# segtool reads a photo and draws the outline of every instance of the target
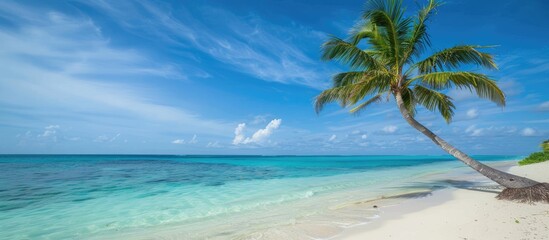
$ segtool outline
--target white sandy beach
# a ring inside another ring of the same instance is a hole
[[[513,240],[534,239],[549,239],[549,204],[539,204],[534,205],[517,203],[495,199],[497,192],[467,190],[468,189],[448,189],[436,192],[430,197],[410,200],[397,206],[384,208],[380,221],[353,229],[342,235],[339,239],[357,240],[370,239],[380,240],[385,239],[401,239],[443,240],[461,239],[472,240],[509,239]],[[523,166],[516,166],[511,168],[509,172],[544,182],[549,182],[549,162]]]

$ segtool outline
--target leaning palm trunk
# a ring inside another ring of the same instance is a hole
[[[400,111],[405,120],[413,127],[422,133],[443,149],[445,151],[461,161],[483,175],[497,183],[507,188],[519,188],[530,187],[539,183],[535,181],[527,178],[518,176],[492,168],[473,159],[469,156],[446,142],[412,117],[409,113],[404,104],[401,94],[398,91],[395,95],[396,101]]]
[[[449,124],[453,118],[455,106],[451,97],[445,94],[445,90],[455,88],[475,92],[479,97],[487,99],[501,106],[505,106],[505,95],[496,82],[487,75],[471,71],[459,71],[460,65],[473,65],[488,69],[498,69],[491,54],[481,51],[487,47],[472,45],[459,45],[436,52],[423,59],[419,59],[430,46],[426,23],[439,4],[436,0],[431,0],[413,17],[405,16],[402,0],[373,0],[368,3],[361,20],[355,27],[347,40],[333,36],[323,44],[323,60],[336,60],[349,65],[352,71],[340,73],[333,77],[333,87],[324,91],[316,98],[315,105],[316,111],[320,112],[325,104],[338,101],[343,107],[353,107],[350,111],[355,114],[362,111],[370,105],[382,101],[385,95],[394,95],[399,109],[402,115],[410,125],[425,135],[441,148],[478,172],[506,188],[497,198],[526,202],[537,201],[549,203],[549,184],[536,181],[497,170],[479,162],[452,146],[414,119],[417,106],[421,106],[430,111],[438,112]],[[358,46],[367,46],[363,50]],[[366,45],[359,45],[364,41]]]

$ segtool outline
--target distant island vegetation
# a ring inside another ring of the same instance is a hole
[[[541,143],[542,151],[540,152],[534,152],[524,159],[518,162],[519,165],[525,165],[542,162],[547,161],[549,160],[549,140],[545,140],[545,141]]]

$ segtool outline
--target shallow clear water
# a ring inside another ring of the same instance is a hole
[[[257,156],[168,156],[44,155],[23,156],[19,155],[0,155],[0,239],[206,239],[265,239],[298,238],[304,236],[321,238],[336,235],[345,228],[365,223],[376,217],[377,212],[369,207],[363,207],[359,204],[383,195],[443,187],[446,183],[432,176],[453,172],[472,173],[454,158],[438,156],[286,156],[271,157]],[[515,160],[517,156],[478,156],[478,161]]]

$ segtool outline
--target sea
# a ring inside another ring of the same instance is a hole
[[[476,185],[490,185],[489,181],[450,156],[236,156],[139,155],[0,155],[0,239],[240,239],[333,239],[349,229],[383,218],[383,207],[401,202],[410,197],[425,197],[435,190],[451,187],[468,187]],[[502,169],[512,166],[521,156],[474,156],[477,160]]]

